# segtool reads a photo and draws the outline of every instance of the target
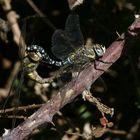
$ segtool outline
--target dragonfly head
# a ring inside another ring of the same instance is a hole
[[[94,46],[93,44],[93,49],[95,53],[97,58],[101,57],[102,55],[103,57],[103,53],[104,54],[106,50],[105,46],[99,44],[95,44]]]

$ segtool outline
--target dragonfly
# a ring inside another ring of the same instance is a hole
[[[91,47],[86,47],[84,43],[84,38],[80,28],[79,16],[74,12],[73,12],[71,13],[70,13],[66,21],[64,30],[58,29],[55,31],[52,37],[52,52],[55,56],[61,60],[61,65],[65,66],[74,65],[77,67],[81,67],[88,62],[97,60],[98,59],[103,56],[104,52],[105,54],[106,49],[104,45],[97,44],[93,44],[89,46]]]
[[[51,78],[43,78],[38,74],[37,69],[40,63],[40,62],[44,62],[47,64],[60,67],[68,67],[73,65],[77,67],[81,67],[85,64],[90,61],[93,61],[101,57],[105,52],[105,46],[97,44],[93,44],[90,48],[85,47],[84,42],[84,38],[80,28],[79,16],[74,12],[72,12],[67,17],[64,30],[60,29],[55,30],[52,36],[52,46],[51,50],[55,57],[59,59],[59,61],[51,58],[49,54],[46,52],[42,46],[33,44],[26,46],[26,39],[25,41],[23,40],[27,37],[23,36],[27,33],[23,33],[22,37],[24,37],[20,39],[20,44],[19,55],[21,59],[22,66],[21,71],[21,76],[19,85],[15,92],[17,92],[18,96],[20,95],[22,83],[24,82],[24,75],[26,75],[31,79],[38,83],[42,84],[50,82],[55,77]],[[23,30],[26,28],[26,24],[24,24],[22,32],[26,32]],[[14,120],[13,126],[15,126],[15,122]],[[4,107],[5,109],[6,101],[5,103]]]
[[[60,60],[61,61],[57,61],[51,58],[48,53],[46,53],[44,49],[41,46],[37,45],[31,45],[27,47],[25,51],[26,51],[28,55],[27,56],[25,59],[25,60],[29,58],[34,60],[32,62],[27,60],[28,61],[23,61],[27,70],[28,76],[32,79],[36,81],[41,83],[48,82],[48,79],[41,79],[39,75],[37,74],[35,70],[38,65],[38,62],[42,60],[46,63],[49,64],[56,66],[63,67],[61,68],[65,67],[67,69],[72,69],[72,71],[76,65],[75,71],[80,71],[76,69],[78,68],[79,69],[84,66],[87,62],[94,61],[101,57],[102,57],[106,50],[105,46],[103,45],[97,44],[93,44],[89,47],[85,47],[83,34],[82,33],[80,27],[79,17],[75,12],[71,12],[66,19],[65,28],[64,30],[60,29],[56,29],[53,34],[52,37],[52,45],[51,50],[54,56]],[[63,68],[63,72],[64,74],[64,70]],[[32,67],[29,66],[33,65],[32,66]],[[71,67],[74,66],[73,68]]]
[[[65,28],[64,30],[60,29],[56,29],[53,34],[52,37],[52,45],[51,50],[54,56],[60,60],[61,61],[57,61],[55,60],[50,58],[48,53],[46,53],[42,47],[38,45],[31,45],[26,48],[27,56],[25,60],[29,58],[33,59],[32,63],[31,60],[30,62],[24,61],[25,67],[27,67],[28,76],[32,79],[38,82],[42,83],[46,81],[47,83],[48,79],[41,79],[39,75],[37,74],[35,70],[37,66],[39,61],[42,60],[46,63],[49,64],[61,67],[64,69],[57,73],[64,73],[64,71],[65,67],[66,69],[78,71],[82,67],[88,62],[96,60],[101,57],[102,57],[105,52],[106,49],[104,45],[96,44],[94,44],[89,47],[85,47],[84,42],[84,38],[80,28],[79,16],[74,12],[71,12],[66,19]],[[30,68],[31,64],[33,66]],[[56,76],[57,78],[56,74],[54,77]]]

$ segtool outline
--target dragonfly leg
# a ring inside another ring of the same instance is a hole
[[[96,61],[98,60],[96,60],[92,63],[94,64],[94,68],[97,70],[103,71],[105,70],[97,68]]]
[[[107,62],[99,59],[95,60],[103,63],[106,64],[113,64],[113,62]]]
[[[97,68],[96,63],[96,61],[103,62],[101,63],[108,64],[113,64],[113,62],[106,62],[102,60],[98,59],[94,60],[94,67],[96,70],[105,71],[102,69]]]

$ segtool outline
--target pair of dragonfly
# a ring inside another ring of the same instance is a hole
[[[41,78],[36,71],[36,67],[37,68],[40,61],[42,60],[49,64],[61,67],[65,66],[66,67],[72,65],[77,65],[76,67],[78,67],[78,65],[82,65],[86,64],[87,62],[95,60],[102,56],[105,52],[105,46],[97,44],[94,44],[88,48],[84,46],[84,40],[83,35],[80,28],[79,17],[75,12],[71,12],[73,13],[70,13],[66,21],[64,30],[58,29],[53,33],[52,38],[52,53],[61,61],[57,61],[51,58],[45,51],[41,46],[35,45],[31,45],[25,48],[26,54],[27,55],[22,57],[23,68],[29,77],[39,83],[45,83],[49,81],[49,78]]]
[[[74,65],[77,67],[85,65],[88,62],[93,61],[97,59],[102,56],[105,52],[105,46],[97,44],[93,44],[93,45],[89,47],[85,47],[84,44],[84,40],[83,35],[80,28],[79,17],[75,12],[71,12],[73,13],[70,13],[66,21],[64,30],[58,29],[53,33],[52,38],[52,53],[61,61],[57,61],[51,58],[45,51],[41,46],[35,45],[31,45],[26,47],[25,43],[21,43],[20,48],[19,55],[21,56],[22,64],[22,68],[21,75],[20,84],[16,90],[16,94],[20,96],[20,92],[23,81],[24,77],[23,79],[24,74],[28,74],[29,78],[41,84],[46,83],[50,81],[50,78],[43,78],[38,74],[36,70],[40,62],[40,61],[44,61],[48,64],[49,64],[61,67],[68,67],[72,65]],[[4,105],[4,109],[7,102],[7,100]]]

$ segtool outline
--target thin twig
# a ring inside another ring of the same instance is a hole
[[[52,23],[46,16],[42,11],[40,11],[38,7],[34,4],[32,0],[26,0],[28,3],[39,16],[45,19],[45,21],[51,28],[55,30],[56,28]]]
[[[33,105],[23,106],[17,107],[17,111],[18,111],[24,110],[26,113],[26,110],[38,108],[44,105],[45,104],[37,104],[35,105],[34,103]],[[6,113],[13,112],[15,109],[15,107],[7,109],[4,110],[0,110],[0,113],[4,113],[2,112]]]
[[[116,135],[127,135],[128,132],[127,132],[123,130],[115,130],[108,128],[107,128],[106,132],[109,132]]]
[[[5,88],[9,90],[12,84],[12,82],[16,79],[14,79],[19,71],[21,66],[21,64],[18,60],[15,64],[13,69],[7,81],[6,87]]]
[[[24,119],[24,120],[28,117],[26,116],[20,115],[16,115],[16,119]],[[15,118],[15,115],[7,115],[9,116],[5,116],[5,118],[11,119]]]
[[[78,136],[83,138],[84,139],[89,140],[93,138],[94,137],[98,137],[103,134],[108,132],[112,134],[119,135],[125,135],[128,133],[126,131],[122,130],[113,130],[109,128],[94,128],[92,131],[92,128],[90,133],[87,133],[83,132],[82,134],[78,131],[76,132],[72,132],[66,131],[66,134]]]

